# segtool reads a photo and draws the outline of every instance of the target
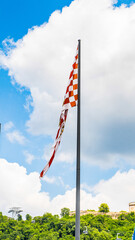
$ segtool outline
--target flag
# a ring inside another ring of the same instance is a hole
[[[134,232],[132,236],[132,240],[135,240],[135,229],[134,227]]]
[[[59,127],[56,136],[54,144],[52,148],[52,153],[51,157],[46,165],[40,174],[40,177],[43,177],[48,170],[52,163],[59,145],[60,145],[61,139],[64,129],[67,117],[68,111],[70,107],[74,107],[77,105],[78,95],[78,48],[77,46],[77,50],[74,62],[72,66],[72,69],[69,77],[69,81],[64,98],[63,104],[62,106],[62,110],[60,116],[59,123]]]

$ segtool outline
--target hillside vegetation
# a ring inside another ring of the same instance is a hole
[[[43,239],[50,240],[55,240],[59,239],[68,240],[75,240],[75,216],[70,217],[68,210],[66,213],[66,207],[61,213],[61,217],[47,213],[42,216],[38,216],[33,218],[33,220],[29,214],[25,215],[27,220],[22,220],[22,216],[18,216],[17,220],[4,216],[0,212],[0,239],[13,240],[45,240]],[[119,234],[119,238],[126,240],[131,240],[135,225],[135,213],[121,213],[118,219],[113,219],[105,214],[96,216],[89,214],[81,217],[80,223],[81,225],[81,239],[97,240],[115,240],[118,232]]]

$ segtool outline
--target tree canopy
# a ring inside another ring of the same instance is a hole
[[[0,239],[13,240],[59,240],[57,239],[64,240],[75,240],[75,216],[64,215],[60,218],[57,214],[53,216],[51,213],[46,213],[41,216],[37,216],[33,218],[28,214],[26,216],[26,221],[21,218],[17,220],[7,217],[0,213]],[[91,213],[80,217],[80,232],[81,233],[80,240],[116,240],[117,233],[120,233],[119,236],[122,240],[131,240],[135,225],[135,213],[122,212],[118,218],[119,219],[112,219],[112,217],[105,214],[100,214],[95,216]],[[66,211],[63,212],[66,213]]]
[[[102,203],[99,208],[99,212],[101,212],[105,213],[109,212],[109,208],[107,204],[106,203]]]
[[[60,213],[61,217],[69,216],[70,210],[71,209],[64,207],[66,208],[62,208],[61,211],[61,215]]]

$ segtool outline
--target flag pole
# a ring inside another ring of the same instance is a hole
[[[81,61],[80,57],[81,49],[81,40],[78,40],[78,98],[77,115],[77,155],[76,172],[76,214],[75,231],[75,240],[80,240],[80,80],[81,76],[80,75]]]

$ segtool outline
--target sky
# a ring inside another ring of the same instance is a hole
[[[93,209],[97,210],[101,203],[106,202],[109,206],[111,211],[128,211],[128,203],[135,200],[134,184],[135,180],[135,45],[135,1],[92,0],[56,1],[34,0],[12,1],[6,0],[0,2],[0,112],[1,131],[0,138],[0,209],[5,215],[9,215],[8,210],[13,206],[22,208],[24,217],[28,212],[34,217],[49,212],[53,214],[60,214],[61,208],[67,207],[75,211],[76,159],[76,108],[70,109],[61,143],[53,163],[51,167],[43,179],[39,179],[39,175],[49,158],[58,127],[60,113],[69,75],[76,51],[78,39],[81,39],[81,149],[81,210]]]

